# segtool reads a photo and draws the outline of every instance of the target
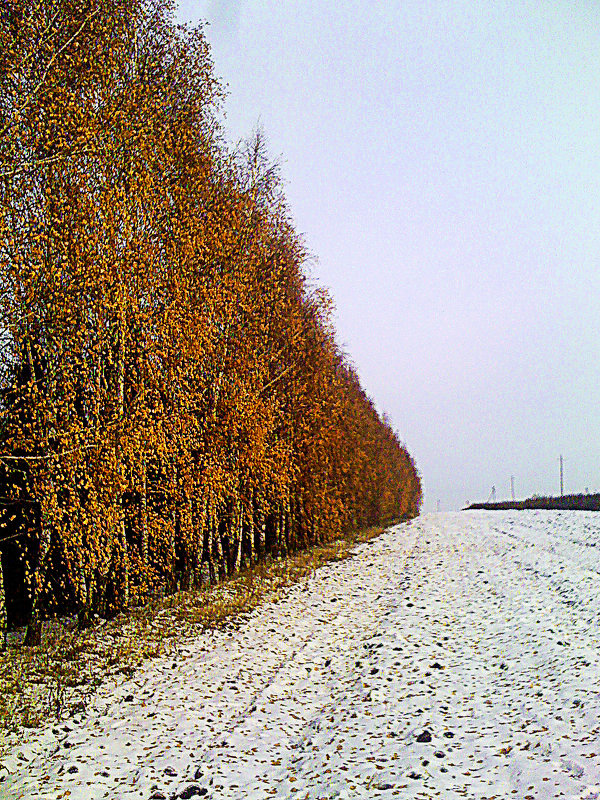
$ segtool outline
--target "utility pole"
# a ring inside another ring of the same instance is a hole
[[[562,498],[564,491],[564,484],[563,463],[563,458],[562,453],[559,457],[560,467],[560,495]]]
[[[439,498],[437,501],[437,512],[439,513],[441,510],[441,504]]]
[[[515,501],[515,485],[514,483],[515,479],[513,475],[511,475],[511,495],[512,501]]]

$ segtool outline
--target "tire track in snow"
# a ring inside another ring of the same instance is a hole
[[[245,623],[231,631],[207,632],[168,659],[156,660],[130,680],[102,687],[88,716],[79,723],[48,727],[41,737],[32,736],[28,748],[19,748],[26,758],[19,760],[17,747],[12,760],[4,759],[10,771],[19,773],[7,781],[5,788],[12,787],[10,797],[55,797],[68,789],[70,798],[145,798],[155,794],[170,797],[172,793],[202,778],[210,750],[219,764],[224,758],[223,743],[232,731],[260,712],[251,710],[287,664],[293,666],[294,679],[300,684],[310,683],[298,672],[303,663],[313,662],[315,647],[337,659],[334,640],[328,641],[333,618],[343,615],[354,617],[363,625],[377,624],[377,597],[369,590],[380,568],[378,559],[372,557],[381,545],[379,541],[358,547],[360,566],[354,567],[354,559],[323,567],[306,583],[293,587],[277,604],[265,604],[253,612]],[[338,626],[337,646],[343,646],[346,638],[343,625]],[[206,776],[213,786],[215,774]]]
[[[600,798],[600,661],[598,649],[600,594],[596,542],[600,542],[600,516],[537,512],[471,512],[424,516],[358,548],[354,559],[326,566],[303,585],[292,588],[280,602],[262,605],[237,630],[202,635],[182,648],[176,659],[154,662],[132,680],[101,689],[94,709],[79,724],[45,731],[21,763],[14,755],[6,797],[94,798],[207,797],[218,798],[436,798],[466,797],[475,799]]]

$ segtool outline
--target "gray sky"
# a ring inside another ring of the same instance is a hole
[[[229,86],[226,126],[233,140],[248,136],[259,122],[267,135],[273,157],[279,157],[293,216],[317,262],[314,277],[329,288],[336,304],[338,339],[355,363],[366,390],[389,416],[416,460],[424,482],[426,510],[459,508],[467,500],[486,500],[495,484],[499,499],[510,497],[510,476],[514,474],[517,496],[559,492],[559,453],[565,456],[565,491],[600,490],[600,316],[600,5],[594,0],[483,1],[371,0],[341,3],[322,0],[182,0],[179,16],[194,23],[206,19],[217,73]]]

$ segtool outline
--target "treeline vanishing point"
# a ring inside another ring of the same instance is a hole
[[[261,137],[233,152],[224,145],[218,121],[221,93],[202,31],[175,26],[173,5],[159,0],[0,0],[0,551],[0,634],[11,623],[28,623],[27,644],[39,641],[41,621],[56,612],[76,611],[83,626],[93,614],[108,615],[153,595],[216,580],[269,554],[281,556],[360,526],[416,515],[421,499],[420,481],[411,458],[361,388],[357,376],[334,342],[327,296],[306,286],[304,246],[291,225],[277,176],[267,162]]]

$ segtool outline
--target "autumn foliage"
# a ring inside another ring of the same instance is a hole
[[[6,628],[3,586],[9,615],[27,611],[30,641],[36,641],[41,619],[65,607],[76,609],[83,625],[94,613],[107,615],[158,592],[187,588],[223,577],[270,554],[280,556],[339,535],[347,529],[417,514],[421,486],[413,463],[388,424],[380,418],[335,342],[326,294],[310,290],[303,269],[307,254],[292,226],[277,177],[268,162],[260,135],[233,153],[223,145],[217,120],[221,95],[202,30],[175,26],[172,7],[161,0],[0,0],[0,500],[4,578],[0,572],[0,628]]]

